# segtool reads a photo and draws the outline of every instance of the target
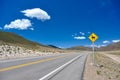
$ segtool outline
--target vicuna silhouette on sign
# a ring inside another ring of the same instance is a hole
[[[92,39],[95,39],[94,35],[93,37],[92,35]]]

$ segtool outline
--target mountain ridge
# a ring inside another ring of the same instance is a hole
[[[116,42],[118,43],[113,43],[103,47],[102,47],[97,50],[104,51],[109,51],[116,50],[120,50],[120,42]]]
[[[118,43],[113,43],[103,47],[97,48],[99,47],[95,47],[95,50],[98,51],[109,51],[116,50],[120,50],[120,42],[116,42]],[[73,46],[75,47],[67,48],[67,50],[81,50],[92,51],[92,48],[91,47],[79,46]]]

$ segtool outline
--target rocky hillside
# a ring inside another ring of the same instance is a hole
[[[16,45],[22,46],[23,47],[36,49],[37,48],[38,49],[40,47],[44,47],[53,48],[55,47],[39,44],[41,43],[34,42],[26,39],[21,36],[18,35],[14,33],[8,32],[6,32],[0,31],[0,41],[5,42],[3,43],[7,43],[11,44],[9,43]]]
[[[69,48],[66,50],[75,50],[88,51],[89,51],[93,50],[89,47],[80,46],[76,46],[74,47]]]
[[[31,56],[35,55],[39,55],[38,52],[39,51],[35,51],[27,49],[23,47],[18,46],[4,45],[0,45],[0,55],[2,58],[7,57],[7,58],[11,57],[20,56],[27,56],[27,55]],[[34,53],[34,54],[33,55],[33,53]]]
[[[109,51],[116,50],[120,50],[120,42],[116,43],[110,44],[108,46],[102,47],[97,50],[104,51]]]
[[[53,46],[44,45],[34,42],[28,40],[18,35],[13,33],[0,31],[0,58],[3,58],[8,57],[6,58],[14,57],[18,57],[31,56],[40,55],[52,53],[62,52],[60,49],[56,48]]]
[[[100,47],[101,48],[95,47],[96,52],[97,51],[107,51],[120,50],[120,42],[116,43],[115,43],[107,45],[108,46]],[[69,48],[66,50],[80,50],[87,51],[91,51],[93,49],[90,47],[78,46],[76,46],[74,47]]]

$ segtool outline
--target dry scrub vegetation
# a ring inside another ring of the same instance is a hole
[[[97,68],[96,73],[98,75],[104,76],[107,77],[108,80],[120,80],[120,63],[115,62],[115,61],[108,57],[103,54],[99,53],[97,53],[95,54],[96,64],[100,65],[101,66]],[[114,53],[118,55],[120,53]],[[112,53],[113,55],[113,52]]]

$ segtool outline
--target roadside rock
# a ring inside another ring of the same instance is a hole
[[[11,46],[11,45],[0,45],[0,59],[5,59],[6,58],[8,59],[8,58],[16,58],[16,57],[37,56],[37,55],[43,55],[43,53],[40,52],[36,50],[30,50],[30,49],[27,49],[23,47],[20,47],[20,46]],[[46,54],[44,53],[44,54]]]

